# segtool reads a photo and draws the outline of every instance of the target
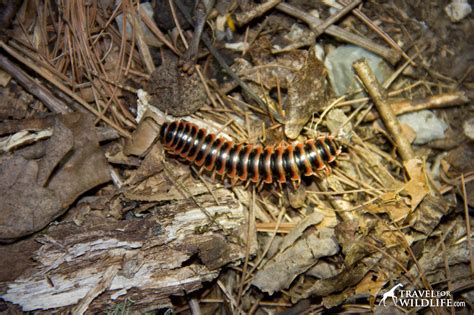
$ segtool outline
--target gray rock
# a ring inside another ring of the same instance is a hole
[[[422,110],[422,111],[410,113],[405,114],[398,117],[400,122],[405,124],[412,128],[416,133],[416,138],[414,144],[421,145],[434,140],[443,139],[444,137],[444,133],[448,126],[445,122],[439,119],[432,111],[426,110]]]
[[[393,70],[383,59],[372,53],[362,48],[351,45],[344,46],[340,46],[329,53],[326,58],[324,63],[328,72],[330,83],[336,95],[340,96],[347,93],[361,88],[352,67],[353,62],[362,58],[365,58],[374,72],[377,79],[382,83],[392,74]]]

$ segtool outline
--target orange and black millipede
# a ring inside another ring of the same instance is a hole
[[[341,148],[332,136],[322,136],[294,144],[285,144],[281,143],[275,146],[266,146],[247,144],[238,144],[217,136],[213,133],[209,133],[196,125],[186,121],[181,120],[163,124],[160,133],[160,141],[168,152],[186,159],[197,166],[221,175],[227,175],[234,184],[237,180],[271,184],[272,182],[285,183],[289,180],[295,185],[299,185],[302,176],[316,175],[318,171],[330,172],[329,163],[333,162],[341,152]]]

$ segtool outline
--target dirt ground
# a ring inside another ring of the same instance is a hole
[[[472,314],[474,307],[474,265],[471,216],[474,204],[474,22],[469,1],[360,1],[247,0],[0,1],[0,313],[144,314],[270,314],[375,313]]]

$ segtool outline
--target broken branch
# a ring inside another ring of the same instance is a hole
[[[386,92],[376,78],[365,59],[354,62],[353,67],[360,78],[373,101],[387,129],[397,145],[397,149],[403,161],[407,161],[413,158],[415,155],[408,140],[404,135],[395,114],[387,101]]]
[[[334,25],[330,25],[324,32],[341,40],[364,48],[384,58],[392,64],[396,64],[400,58],[400,53],[377,44],[361,36],[354,34]],[[286,3],[280,3],[275,7],[279,10],[291,16],[298,18],[308,24],[312,30],[317,30],[320,24],[322,23],[321,20],[313,16]]]

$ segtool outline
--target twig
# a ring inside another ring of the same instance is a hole
[[[145,24],[156,37],[162,42],[172,51],[177,55],[180,56],[182,55],[179,52],[171,43],[156,25],[150,18],[146,13],[144,10],[140,9],[140,15],[142,20]]]
[[[109,125],[115,129],[123,136],[129,138],[131,137],[130,133],[116,124],[111,120],[98,111],[89,104],[83,99],[57,79],[53,76],[47,70],[40,67],[30,62],[25,58],[16,52],[7,45],[2,41],[0,41],[0,47],[1,47],[12,56],[19,61],[24,64],[47,80],[63,92],[69,96],[82,105],[95,115],[101,119]]]
[[[245,47],[242,53],[242,57],[243,55],[244,57],[247,52],[252,46],[264,28],[267,26],[268,22],[268,18],[264,18],[266,19],[260,25],[256,31],[254,35],[248,42],[248,44],[246,48]]]
[[[449,93],[436,95],[424,98],[411,100],[404,100],[396,102],[390,103],[390,106],[395,115],[400,115],[406,113],[418,111],[426,109],[436,109],[456,106],[468,103],[469,99],[465,95],[465,93],[461,92],[455,92],[453,93]],[[370,122],[379,118],[378,112],[373,111],[368,113],[363,122]]]
[[[452,292],[453,286],[452,280],[451,273],[449,266],[448,256],[445,244],[445,237],[446,236],[442,235],[440,242],[443,255],[443,259],[446,278],[448,291]],[[454,313],[455,315],[453,303],[451,306],[451,314],[454,315]],[[453,299],[452,295],[448,296],[451,300]]]
[[[189,309],[191,310],[191,314],[194,315],[201,315],[202,313],[199,305],[199,301],[195,298],[193,298],[188,301]]]
[[[277,220],[276,224],[272,232],[272,234],[265,247],[261,255],[260,255],[252,268],[247,274],[248,277],[245,280],[248,282],[243,292],[247,291],[251,285],[251,276],[255,271],[255,270],[259,268],[261,263],[263,262],[266,256],[272,245],[275,238],[276,237],[285,214],[286,213],[285,208],[281,207]]]
[[[219,287],[228,299],[233,309],[232,310],[231,314],[244,314],[242,311],[238,312],[236,311],[238,308],[237,304],[234,298],[224,285],[219,279],[217,282],[217,283]]]
[[[103,274],[102,277],[95,286],[92,287],[87,293],[78,303],[72,310],[72,314],[78,314],[82,315],[88,310],[89,306],[93,301],[97,297],[109,288],[113,280],[119,271],[119,268],[116,264],[107,268]]]
[[[468,205],[466,189],[464,177],[463,173],[461,176],[461,186],[463,197],[463,205],[465,218],[467,239],[469,251],[470,259],[471,275],[471,279],[473,279],[474,281],[474,257],[472,249],[472,239],[470,221],[471,223],[468,209]]]
[[[0,67],[7,72],[30,93],[37,97],[41,101],[54,113],[68,113],[72,111],[66,104],[57,98],[47,89],[42,85],[33,80],[29,75],[19,68],[6,57],[0,53]]]
[[[252,225],[251,223],[254,218],[255,198],[256,193],[255,192],[255,186],[252,192],[252,198],[248,214],[246,247],[244,264],[242,269],[242,273],[239,286],[237,298],[236,302],[239,309],[240,307],[245,281],[247,277],[248,268],[250,256],[250,242],[251,236],[250,236]]]
[[[393,138],[397,146],[397,149],[403,161],[407,161],[413,158],[415,155],[409,142],[402,132],[401,127],[392,109],[386,100],[386,93],[376,78],[365,59],[354,62],[353,67],[363,83],[372,99],[387,129]]]
[[[148,72],[150,75],[155,70],[155,66],[147,43],[146,42],[144,32],[141,24],[138,18],[134,7],[132,6],[129,10],[132,22],[134,32],[138,40],[137,42],[140,54]]]
[[[214,47],[211,41],[206,33],[202,33],[201,39],[207,47],[209,51],[227,74],[233,78],[239,85],[262,109],[267,107],[266,105],[260,98],[246,83],[242,81],[239,77],[227,64],[222,56]],[[178,8],[189,23],[193,25],[192,19],[180,0],[176,0],[176,4]]]
[[[241,27],[247,24],[254,19],[261,16],[268,11],[277,5],[282,1],[280,0],[268,0],[268,1],[257,6],[248,11],[240,13],[235,15],[234,18],[237,23],[238,26]]]
[[[401,53],[402,56],[409,61],[412,66],[416,65],[397,43],[386,33],[377,25],[370,20],[361,10],[357,8],[352,11],[352,15],[353,14],[363,22],[383,39],[393,48]],[[350,1],[348,0],[342,0],[339,2],[346,4]]]
[[[392,64],[396,64],[400,58],[400,53],[377,44],[361,36],[354,34],[334,25],[330,25],[324,32],[341,40],[364,48],[376,54],[381,56]],[[308,13],[298,9],[286,3],[280,3],[275,7],[279,10],[287,14],[300,19],[309,25],[312,30],[317,30],[318,26],[322,23],[321,20]]]
[[[326,29],[351,11],[358,5],[361,3],[361,0],[353,0],[350,4],[344,7],[343,8],[332,15],[323,22],[321,24],[317,25],[315,29],[314,28],[315,35],[315,39],[320,35],[325,32]]]
[[[176,13],[173,2],[172,0],[168,0],[172,16],[176,26],[176,28],[186,50],[189,46],[187,41],[185,37],[182,29],[178,19]]]
[[[198,64],[196,64],[195,68],[202,83],[206,93],[213,106],[216,108],[218,107],[216,102],[211,92],[204,76]]]

